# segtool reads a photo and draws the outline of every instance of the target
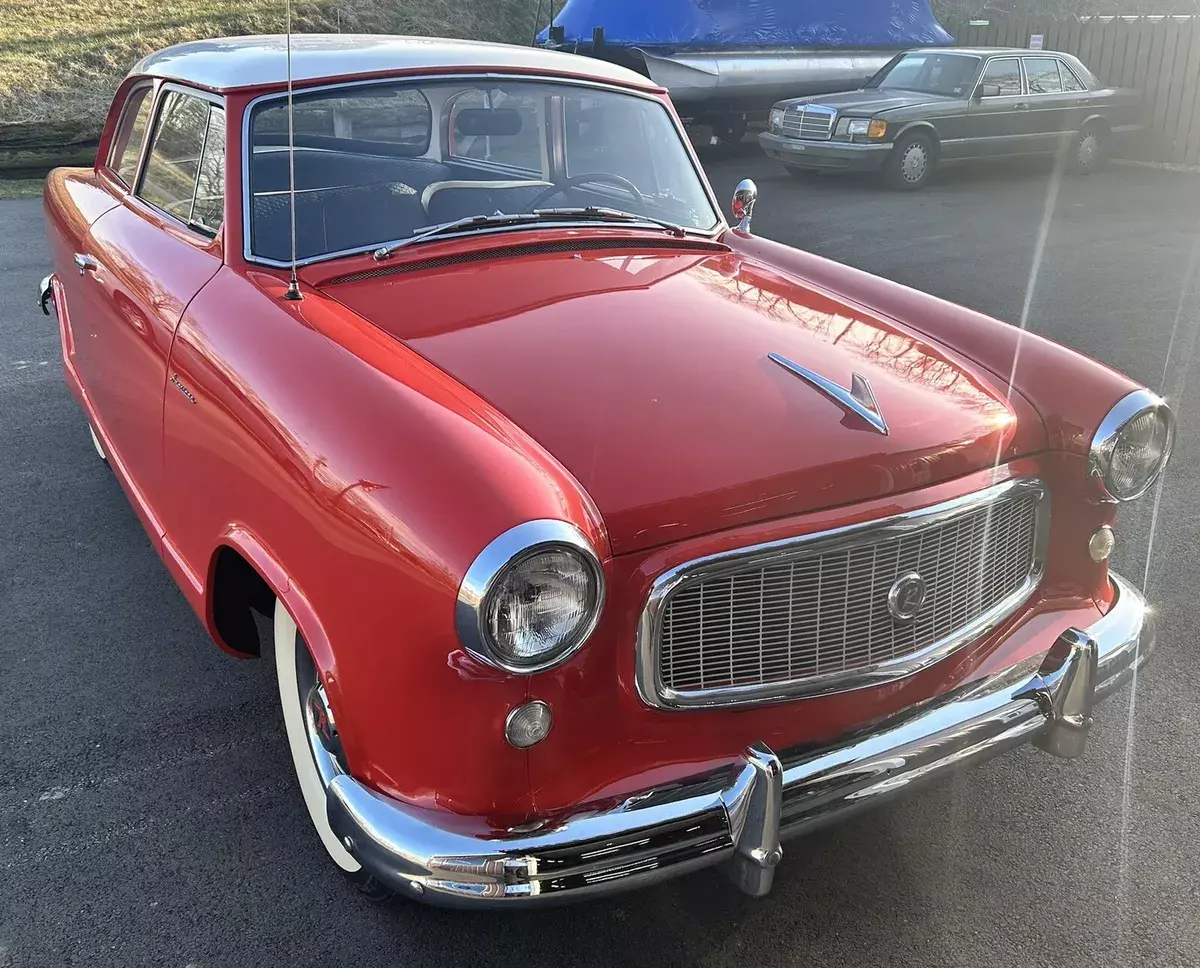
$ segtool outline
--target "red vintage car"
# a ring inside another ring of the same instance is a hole
[[[750,234],[755,188],[743,182],[728,226],[665,93],[637,74],[591,59],[535,49],[414,38],[299,36],[290,53],[282,36],[216,40],[172,47],[139,63],[116,94],[93,169],[56,170],[44,194],[54,262],[39,299],[60,325],[65,373],[95,439],[170,571],[219,647],[236,656],[274,655],[284,720],[302,795],[328,855],[366,892],[469,905],[539,903],[621,891],[717,864],[751,895],[768,891],[784,841],[1028,741],[1065,758],[1081,754],[1095,702],[1126,681],[1153,647],[1153,626],[1140,592],[1108,570],[1117,507],[1151,488],[1169,457],[1174,425],[1163,400],[1114,371],[1047,340],[908,288]]]

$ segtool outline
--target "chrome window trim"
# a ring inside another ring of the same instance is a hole
[[[590,543],[576,526],[563,520],[537,519],[514,526],[491,541],[477,556],[462,579],[455,604],[455,625],[459,640],[471,655],[487,664],[511,673],[523,675],[540,672],[558,666],[585,645],[596,628],[603,610],[606,590],[603,570],[598,556]],[[564,548],[579,553],[591,570],[596,587],[596,608],[574,642],[566,649],[555,653],[547,660],[533,664],[518,665],[497,654],[491,646],[484,628],[483,605],[497,578],[511,565],[537,552],[556,548]]]
[[[682,143],[685,154],[702,186],[717,222],[712,230],[686,229],[688,235],[711,240],[717,238],[729,229],[722,209],[677,115],[667,109],[660,97],[654,93],[601,82],[548,74],[519,74],[490,71],[468,72],[453,74],[423,74],[331,83],[301,88],[297,93],[306,94],[340,88],[387,84],[489,79],[496,80],[552,83],[608,91],[653,101],[664,108]],[[251,250],[251,227],[250,204],[252,192],[250,165],[252,151],[250,121],[254,110],[263,100],[286,99],[286,91],[274,91],[254,98],[244,107],[242,122],[242,224],[243,258],[246,263],[287,269],[292,262],[257,256]],[[396,245],[405,239],[396,239],[297,260],[298,267],[371,252],[379,248]],[[517,225],[479,231],[438,235],[437,240],[448,240],[466,235],[487,236],[546,226]],[[613,227],[587,221],[576,223],[555,223],[555,228],[582,228]]]
[[[1030,477],[1005,481],[961,497],[899,515],[706,556],[669,569],[655,580],[640,618],[636,638],[635,676],[638,693],[645,704],[670,711],[764,704],[878,686],[913,675],[993,630],[1031,597],[1044,575],[1049,536],[1050,495],[1047,486],[1039,479]],[[960,629],[916,653],[858,669],[764,684],[681,691],[666,688],[660,676],[661,619],[671,595],[688,582],[716,577],[749,566],[763,566],[801,555],[815,554],[828,547],[847,549],[933,525],[962,513],[1024,492],[1038,495],[1033,560],[1027,580],[1010,595]]]
[[[1143,388],[1131,392],[1119,400],[1109,411],[1098,426],[1090,444],[1088,462],[1088,475],[1096,478],[1109,501],[1123,503],[1141,498],[1159,478],[1170,459],[1176,437],[1176,423],[1173,412],[1162,398],[1148,389]],[[1106,478],[1119,431],[1131,420],[1148,410],[1163,411],[1167,414],[1168,436],[1162,460],[1157,471],[1138,492],[1123,497],[1117,497],[1108,490]]]

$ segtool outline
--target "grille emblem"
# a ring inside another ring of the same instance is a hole
[[[910,571],[900,576],[890,588],[887,599],[889,613],[898,621],[909,621],[915,618],[925,601],[927,594],[927,586],[925,580],[916,572]]]
[[[884,435],[888,435],[888,426],[881,412],[870,384],[866,378],[854,372],[850,388],[846,388],[774,352],[768,354],[768,359],[804,380],[824,393],[836,403],[859,417],[868,424],[870,428]]]

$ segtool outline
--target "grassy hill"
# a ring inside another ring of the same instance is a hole
[[[0,0],[0,168],[29,167],[88,155],[88,144],[96,138],[114,89],[139,57],[168,45],[192,39],[235,34],[283,32],[285,16],[284,0],[36,0]],[[529,43],[534,35],[539,0],[334,0],[294,3],[293,22],[295,31],[372,32],[451,36]],[[548,19],[548,4],[542,1],[541,21]]]

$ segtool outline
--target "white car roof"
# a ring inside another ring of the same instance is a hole
[[[605,61],[540,48],[436,38],[366,34],[292,34],[292,81],[299,83],[352,75],[460,67],[466,71],[491,70],[574,75],[601,82],[646,88],[655,86],[646,77]],[[176,45],[147,56],[132,69],[131,75],[150,75],[218,91],[249,87],[287,84],[287,48],[285,35],[259,35],[203,40]]]

